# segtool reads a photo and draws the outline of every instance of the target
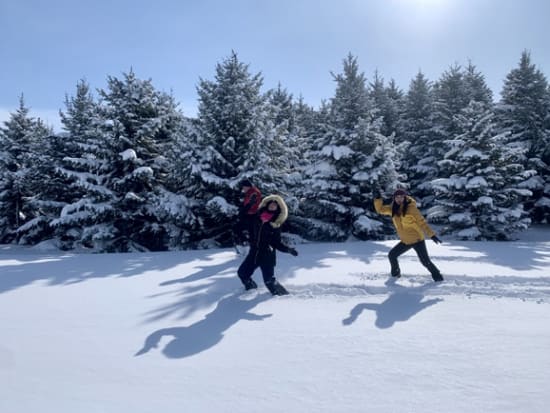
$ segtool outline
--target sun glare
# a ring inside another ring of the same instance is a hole
[[[449,3],[449,0],[401,0],[402,3],[405,3],[410,5],[413,7],[436,7],[441,8],[441,7],[445,6],[445,4]]]
[[[446,1],[444,0],[409,0],[409,2],[419,4],[417,5],[426,6],[432,6],[444,3]]]
[[[407,9],[432,9],[437,10],[446,9],[454,0],[394,0],[393,3],[398,5]]]
[[[430,32],[444,24],[452,10],[452,7],[455,0],[394,0],[392,3],[400,18],[407,22],[407,26],[413,27],[418,31]]]

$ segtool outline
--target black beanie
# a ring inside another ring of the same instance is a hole
[[[251,187],[253,186],[251,181],[248,179],[244,179],[240,182],[240,186],[241,188],[244,187]]]

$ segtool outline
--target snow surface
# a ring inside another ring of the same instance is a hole
[[[108,254],[80,254],[49,251],[47,242],[36,248],[0,246],[0,412],[84,412],[211,412],[547,412],[550,401],[550,229],[532,229],[518,242],[445,242],[441,245],[427,244],[433,260],[447,279],[436,286],[412,252],[400,257],[403,277],[395,283],[387,283],[387,253],[396,241],[313,244],[298,245],[299,257],[279,253],[276,274],[292,295],[272,298],[262,285],[259,271],[254,276],[260,287],[258,291],[244,294],[235,273],[242,259],[231,249],[157,253]]]

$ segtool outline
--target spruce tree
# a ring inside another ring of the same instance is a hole
[[[309,156],[314,144],[317,134],[317,126],[324,121],[319,119],[319,114],[314,108],[304,102],[303,96],[300,96],[294,104],[295,122],[296,145],[295,146],[297,151],[300,155],[298,160],[300,172],[305,166],[310,164]]]
[[[19,108],[15,112],[10,114],[10,118],[4,122],[4,127],[0,128],[0,143],[2,150],[0,158],[1,167],[0,186],[0,242],[12,242],[16,240],[24,243],[36,240],[26,240],[23,236],[40,218],[41,213],[35,201],[42,181],[41,176],[41,169],[43,157],[43,149],[45,140],[53,131],[40,120],[29,116],[29,108],[25,105],[24,96],[20,96]],[[39,225],[43,229],[43,221]]]
[[[167,161],[170,167],[166,177],[166,188],[161,194],[163,198],[158,207],[157,214],[166,228],[168,239],[168,249],[177,249],[192,248],[199,245],[204,235],[204,229],[202,223],[201,215],[204,211],[200,202],[193,197],[200,192],[201,182],[196,172],[197,165],[201,162],[202,156],[198,143],[198,134],[195,119],[183,118],[181,124],[174,136],[173,142],[167,147]]]
[[[462,133],[462,127],[459,123],[457,115],[472,102],[482,103],[472,107],[480,109],[491,107],[492,94],[485,82],[483,75],[477,71],[471,61],[466,69],[457,64],[452,65],[448,70],[444,72],[433,88],[434,102],[434,120],[429,149],[430,156],[437,162],[428,167],[434,169],[429,173],[433,176],[441,176],[436,163],[444,158],[445,142],[453,139]],[[426,208],[432,205],[433,194],[425,194]]]
[[[476,69],[475,65],[470,61],[464,72],[463,80],[464,80],[468,103],[472,101],[482,103],[485,107],[490,108],[493,104],[492,92],[486,83],[484,75]]]
[[[273,136],[271,140],[273,147],[269,148],[270,156],[277,158],[277,162],[272,162],[276,159],[271,160],[274,170],[268,172],[280,175],[280,179],[272,179],[278,190],[285,192],[293,185],[296,173],[302,164],[303,158],[303,137],[297,123],[297,115],[292,95],[285,89],[279,83],[276,89],[271,90],[267,92],[267,111],[268,115],[264,125],[265,134]]]
[[[286,89],[282,87],[281,83],[279,83],[276,89],[269,90],[266,95],[269,106],[269,115],[275,126],[283,125],[289,133],[294,133],[296,126],[296,116],[294,108],[293,97]]]
[[[438,176],[437,162],[440,156],[433,149],[433,144],[436,134],[434,127],[434,99],[432,91],[432,85],[420,70],[410,83],[408,92],[405,98],[403,114],[401,122],[402,128],[402,141],[404,142],[402,167],[401,171],[406,174],[411,188],[417,197],[422,199],[430,194],[425,184]]]
[[[388,105],[384,112],[384,118],[388,133],[386,134],[394,134],[396,143],[401,143],[403,140],[403,128],[401,120],[404,110],[405,100],[405,96],[402,90],[397,85],[394,79],[391,79],[386,89],[386,91],[388,98]]]
[[[499,134],[493,111],[482,102],[471,101],[469,105],[456,116],[456,124],[462,133],[445,142],[446,153],[444,159],[439,162],[440,170],[440,178],[431,181],[436,197],[435,205],[429,211],[429,218],[444,225],[443,234],[452,234],[461,239],[482,240],[506,240],[513,239],[519,231],[526,229],[529,225],[530,221],[523,209],[522,200],[531,193],[525,187],[526,182],[532,175],[532,171],[525,171],[516,150],[506,144],[506,134]]]
[[[373,81],[369,83],[368,93],[372,103],[372,109],[374,114],[382,119],[381,133],[386,136],[397,135],[398,127],[398,121],[401,111],[402,97],[402,93],[396,85],[393,79],[386,87],[383,79],[376,70]]]
[[[527,202],[527,206],[535,222],[550,222],[550,132],[547,120],[550,109],[549,86],[545,76],[531,61],[530,52],[524,51],[519,62],[519,66],[511,71],[506,78],[498,107],[499,120],[503,128],[510,133],[510,141],[515,143],[521,148],[526,148],[526,154],[524,162],[527,168],[534,167],[539,175],[538,182],[532,182],[533,197]]]
[[[194,175],[199,183],[188,196],[197,200],[202,210],[205,245],[226,245],[231,242],[231,228],[236,218],[241,196],[238,185],[242,178],[250,178],[264,192],[272,191],[274,187],[273,181],[277,176],[266,176],[272,165],[267,165],[269,146],[276,137],[269,131],[266,98],[260,91],[263,81],[261,73],[251,74],[248,65],[238,60],[237,53],[233,52],[230,56],[216,65],[216,72],[214,80],[201,79],[197,88],[199,103],[197,125],[199,158],[194,168]]]
[[[435,83],[433,91],[434,95],[434,101],[435,119],[437,127],[441,132],[440,140],[444,140],[456,135],[459,131],[459,126],[457,123],[456,115],[470,103],[471,92],[464,81],[464,72],[459,64],[455,64],[443,73],[439,80]]]
[[[382,118],[375,118],[368,94],[364,74],[359,71],[357,59],[350,54],[343,62],[343,73],[332,75],[337,84],[334,98],[331,100],[329,121],[324,136],[320,136],[315,153],[315,162],[306,172],[303,195],[306,200],[302,208],[304,215],[308,217],[303,224],[310,238],[326,240],[343,240],[352,235],[363,239],[381,236],[384,230],[379,218],[372,210],[372,188],[379,185],[389,188],[396,184],[397,176],[395,169],[395,154],[391,140],[380,132],[382,125]]]
[[[65,123],[69,131],[80,131],[84,133],[79,155],[65,160],[73,166],[72,170],[65,168],[66,175],[75,177],[75,182],[85,193],[81,199],[65,207],[58,221],[52,224],[67,226],[84,224],[80,241],[83,245],[106,251],[157,250],[165,249],[168,242],[167,230],[157,213],[166,198],[164,185],[168,166],[165,155],[179,127],[181,115],[172,96],[155,90],[150,80],[140,80],[131,72],[123,74],[123,79],[108,76],[108,89],[99,91],[101,99],[93,122],[80,128],[78,119],[68,111]],[[94,112],[93,106],[83,106]],[[73,104],[68,109],[73,110]]]
[[[57,169],[61,162],[64,147],[63,138],[54,134],[51,128],[44,125],[38,119],[36,132],[37,140],[33,146],[33,160],[26,177],[27,187],[33,195],[29,199],[29,204],[35,212],[31,215],[34,217],[18,229],[19,243],[34,244],[46,240],[54,240],[57,247],[62,247],[57,241],[54,229],[50,225],[53,219],[57,218],[67,199],[72,199],[73,195],[70,190],[67,180]]]
[[[57,161],[55,165],[55,178],[59,183],[60,191],[52,195],[60,209],[56,217],[50,220],[50,225],[54,230],[54,234],[59,247],[63,249],[71,249],[81,247],[84,230],[97,221],[105,206],[101,206],[99,211],[94,210],[96,196],[101,196],[104,190],[100,183],[101,179],[100,171],[107,156],[99,130],[101,122],[98,112],[98,105],[92,94],[88,83],[83,79],[77,83],[75,96],[65,96],[65,111],[59,111],[62,125],[62,133],[53,137],[57,155]]]

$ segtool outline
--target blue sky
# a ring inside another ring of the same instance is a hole
[[[406,91],[411,80],[420,69],[433,81],[453,63],[465,65],[469,58],[485,76],[490,87],[497,96],[507,73],[517,66],[523,49],[530,50],[533,62],[549,77],[550,73],[550,50],[545,43],[549,37],[550,2],[545,0],[205,0],[87,0],[0,0],[0,121],[16,108],[22,92],[34,116],[39,116],[58,126],[57,111],[64,108],[64,95],[73,95],[79,79],[85,78],[94,89],[105,87],[107,76],[118,76],[132,68],[138,77],[152,80],[157,89],[173,92],[185,114],[192,116],[196,113],[197,100],[196,87],[200,77],[212,80],[216,66],[235,49],[241,61],[249,63],[252,73],[263,72],[265,91],[279,83],[295,96],[302,95],[306,101],[314,106],[334,95],[334,85],[330,72],[341,72],[343,58],[350,52],[357,57],[361,69],[370,81],[376,69],[386,81],[394,78],[399,86]]]

